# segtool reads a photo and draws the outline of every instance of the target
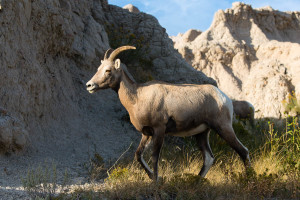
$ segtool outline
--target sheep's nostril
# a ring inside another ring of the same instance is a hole
[[[87,82],[86,84],[87,88],[91,88],[94,84],[95,83]]]
[[[97,89],[99,89],[98,85],[95,83],[91,81],[90,81],[86,83],[87,88],[86,88],[90,93],[94,93]]]

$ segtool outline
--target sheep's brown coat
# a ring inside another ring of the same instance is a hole
[[[117,54],[123,50],[135,48],[128,46],[117,48],[107,59],[107,53],[97,72],[87,84],[87,90],[92,93],[100,89],[113,88],[118,94],[121,102],[128,112],[132,123],[137,130],[142,133],[142,139],[136,153],[137,159],[150,177],[157,181],[158,176],[157,169],[159,155],[165,134],[176,136],[188,136],[195,135],[200,149],[203,153],[204,163],[199,175],[204,177],[213,163],[214,158],[210,148],[208,139],[210,128],[214,129],[241,157],[247,166],[250,165],[250,161],[247,148],[243,146],[236,137],[232,127],[232,119],[233,109],[231,100],[221,91],[214,86],[210,85],[182,84],[173,84],[157,81],[153,81],[142,84],[138,84],[132,79],[125,66],[122,66],[119,59],[114,60]],[[149,167],[143,159],[142,154],[151,137],[153,144],[152,160],[154,173]]]

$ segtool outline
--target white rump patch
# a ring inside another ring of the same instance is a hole
[[[206,124],[202,124],[198,126],[193,129],[187,130],[188,131],[172,132],[168,133],[169,135],[181,137],[185,137],[195,135],[205,131],[208,127]]]
[[[229,110],[231,118],[232,121],[233,116],[232,118],[233,113],[233,109],[232,100],[223,92],[219,89],[217,90],[219,91],[221,95],[219,97],[221,102],[227,106]]]

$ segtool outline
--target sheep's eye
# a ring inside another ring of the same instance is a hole
[[[110,73],[112,71],[110,70],[106,70],[106,73]]]

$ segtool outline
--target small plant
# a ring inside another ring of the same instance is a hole
[[[299,169],[300,165],[300,129],[298,119],[297,117],[294,117],[290,118],[286,118],[286,128],[285,133],[279,134],[280,133],[274,131],[274,124],[269,122],[269,129],[266,142],[267,148],[271,155],[280,155],[285,158],[283,163],[285,168],[290,167],[294,169]]]
[[[108,177],[105,181],[114,182],[115,182],[119,179],[127,179],[129,175],[129,171],[128,168],[116,167],[118,168],[113,169],[111,173],[110,173]]]
[[[51,167],[49,167],[46,162],[43,168],[40,164],[36,169],[32,169],[28,170],[26,177],[21,177],[22,184],[24,188],[29,194],[31,196],[35,199],[41,198],[50,199],[55,196],[56,193],[58,189],[64,190],[69,179],[68,180],[68,175],[67,171],[65,171],[64,178],[62,185],[59,186],[57,183],[57,171],[56,166],[53,162]]]
[[[49,198],[54,195],[57,188],[57,176],[56,165],[52,164],[52,167],[49,169],[47,165],[43,170],[40,164],[36,170],[31,169],[27,172],[27,176],[22,178],[22,183],[25,190],[29,192],[29,194],[34,196],[36,197],[40,196],[45,198]]]
[[[103,159],[101,155],[97,152],[96,153],[96,148],[95,151],[92,156],[90,154],[89,157],[90,157],[88,162],[84,165],[87,170],[90,180],[91,181],[96,181],[101,179],[105,176],[106,172],[105,164]]]
[[[291,113],[293,114],[300,115],[300,98],[296,96],[295,92],[293,90],[292,94],[289,94],[287,100],[283,100],[282,102],[285,109],[285,111],[287,114]]]

